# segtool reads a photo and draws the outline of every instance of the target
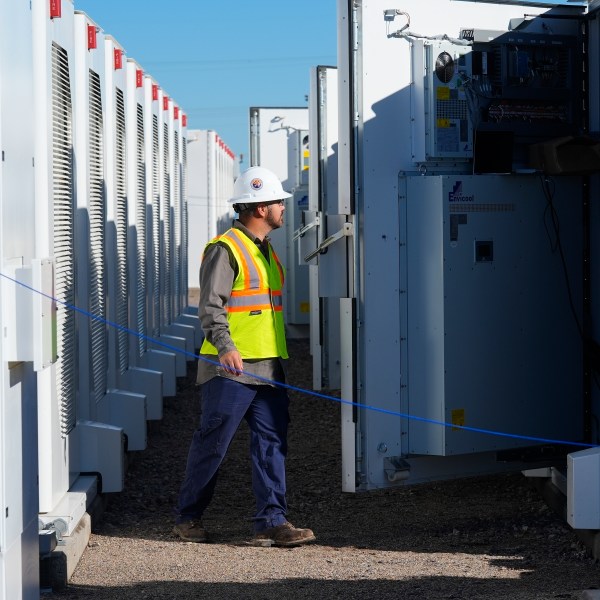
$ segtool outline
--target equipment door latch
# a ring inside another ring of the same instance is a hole
[[[337,241],[345,237],[354,235],[354,224],[351,222],[346,222],[340,230],[325,239],[315,250],[304,257],[304,261],[308,262],[318,255],[324,253],[328,247]]]
[[[295,241],[302,237],[311,229],[318,226],[320,223],[320,219],[317,215],[314,220],[295,231],[293,237],[293,241]]]

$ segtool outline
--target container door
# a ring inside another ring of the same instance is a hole
[[[337,68],[320,66],[312,70],[309,109],[309,138],[310,142],[309,173],[309,210],[303,213],[302,228],[296,232],[299,242],[299,253],[301,262],[323,243],[332,224],[328,225],[329,216],[339,214],[337,199],[338,165],[338,111]],[[324,257],[317,253],[309,263],[311,353],[313,360],[313,388],[317,390],[324,388],[340,389],[340,321],[339,296],[348,294],[345,282],[343,291],[327,289],[330,279],[322,277],[320,264]]]
[[[339,153],[338,213],[354,226],[348,255],[327,268],[338,242],[319,258],[320,277],[347,270],[349,294],[341,300],[342,424],[343,489],[350,492],[448,478],[529,468],[534,459],[564,455],[563,442],[584,443],[583,366],[581,337],[583,296],[582,187],[578,178],[557,177],[552,183],[526,175],[473,175],[467,162],[418,166],[411,153],[410,101],[414,86],[410,71],[410,44],[393,47],[384,32],[381,11],[367,3],[339,0]],[[395,52],[394,68],[380,69],[383,60]],[[487,12],[500,15],[500,7],[484,7]]]

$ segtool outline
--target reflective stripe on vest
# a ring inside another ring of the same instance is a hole
[[[270,292],[268,290],[244,291],[233,291],[229,299],[227,306],[228,312],[237,312],[263,310],[267,310],[272,309],[280,312],[283,308],[282,294],[280,290]]]
[[[288,357],[285,338],[282,289],[285,271],[273,249],[269,244],[269,259],[266,258],[254,241],[240,230],[234,228],[208,243],[220,242],[228,247],[238,266],[238,273],[233,283],[233,288],[225,306],[232,340],[243,358],[251,358]],[[202,354],[217,354],[216,348],[205,339],[201,349]]]
[[[234,229],[229,229],[220,239],[225,237],[233,243],[236,249],[241,255],[243,260],[240,265],[244,279],[244,287],[247,289],[264,289],[268,291],[268,282],[263,281],[260,272],[259,268],[243,241],[237,236],[243,236],[244,234]]]
[[[269,284],[264,279],[254,257],[249,251],[241,236],[245,236],[242,232],[232,228],[219,239],[226,237],[235,247],[243,259],[240,265],[244,280],[244,290],[233,290],[227,305],[228,312],[236,312],[268,310],[282,311],[282,290],[269,290]],[[272,247],[271,251],[279,272],[282,286],[284,279],[283,269]]]

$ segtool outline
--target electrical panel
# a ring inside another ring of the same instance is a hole
[[[493,148],[501,161],[524,167],[528,162],[528,148],[532,144],[553,138],[580,134],[582,127],[582,112],[583,66],[580,43],[576,35],[559,35],[551,33],[530,33],[518,30],[500,33],[463,30],[460,37],[472,41],[471,61],[471,79],[464,85],[471,107],[471,120],[475,135],[475,161],[484,160]],[[505,172],[494,164],[485,163],[480,172]]]
[[[412,104],[413,140],[413,157],[416,162],[445,159],[467,159],[472,157],[473,149],[473,130],[470,123],[468,100],[464,84],[470,79],[469,55],[470,47],[457,45],[449,42],[435,42],[433,43],[414,43],[413,48],[413,70],[414,74]]]
[[[578,331],[582,302],[580,286],[566,287],[563,269],[567,269],[572,282],[581,281],[581,205],[572,200],[582,191],[579,178],[563,177],[556,181],[551,193],[543,189],[537,175],[457,175],[415,175],[400,179],[401,215],[400,322],[402,389],[401,411],[420,417],[406,422],[405,455],[445,456],[523,447],[532,442],[517,435],[501,437],[482,433],[482,429],[554,439],[581,440],[583,435],[581,338]],[[553,247],[558,230],[551,226],[550,209],[559,226],[563,257]],[[481,431],[466,431],[460,426],[473,427]],[[571,313],[570,296],[577,316]]]
[[[413,73],[411,118],[413,127],[412,152],[415,164],[473,159],[475,173],[505,173],[529,167],[529,146],[551,139],[581,134],[583,121],[583,64],[580,38],[576,35],[520,31],[496,31],[463,29],[458,40],[412,41],[412,63]]]

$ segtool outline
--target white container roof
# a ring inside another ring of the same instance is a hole
[[[486,3],[509,5],[514,5],[538,7],[546,8],[570,6],[571,7],[585,7],[600,6],[600,0],[518,0],[458,0],[460,1]]]

